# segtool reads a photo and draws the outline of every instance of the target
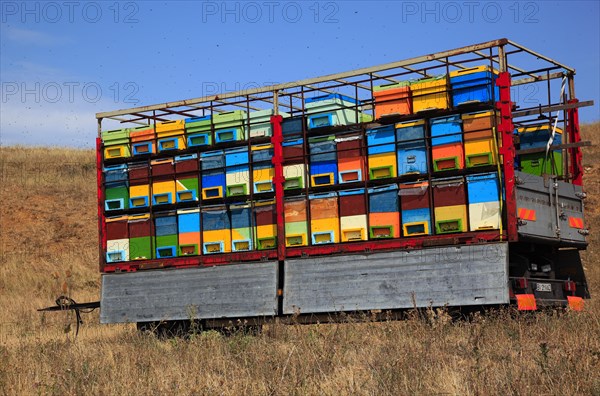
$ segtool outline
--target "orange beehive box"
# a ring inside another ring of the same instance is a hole
[[[373,87],[373,96],[375,103],[375,118],[378,119],[384,116],[391,115],[407,115],[412,114],[412,106],[410,86],[408,82],[398,82],[400,83],[395,83],[378,86]]]
[[[400,212],[384,212],[382,213],[369,213],[369,229],[370,239],[393,238],[400,238]]]
[[[463,142],[456,142],[432,147],[432,159],[434,167],[434,171],[439,171],[465,169],[464,152]]]

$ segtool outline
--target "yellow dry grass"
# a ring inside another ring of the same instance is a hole
[[[270,325],[261,335],[251,336],[240,333],[227,337],[215,332],[200,333],[188,340],[176,339],[161,341],[135,331],[134,325],[99,325],[97,313],[84,316],[85,324],[76,340],[68,326],[75,319],[61,313],[39,314],[34,309],[52,304],[55,297],[66,292],[79,302],[99,300],[100,278],[97,267],[96,197],[94,155],[92,151],[13,147],[0,150],[0,393],[68,395],[91,394],[177,394],[224,395],[351,394],[372,395],[447,394],[473,395],[488,394],[600,394],[600,305],[597,298],[587,301],[585,312],[559,314],[555,312],[521,315],[505,310],[469,321],[451,322],[443,311],[423,316],[416,314],[404,321],[373,323],[348,322],[341,324],[315,325]],[[599,244],[600,204],[600,148],[585,148],[588,224],[592,232],[588,251],[584,253],[584,262],[593,298],[600,292]],[[600,123],[583,127],[583,138],[599,143]]]

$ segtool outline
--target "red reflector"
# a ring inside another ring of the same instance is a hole
[[[534,221],[536,221],[536,211],[534,210],[523,208],[518,208],[518,217],[523,220]]]
[[[519,278],[515,279],[515,287],[519,289],[526,289],[528,286],[528,280],[525,278]]]
[[[574,281],[565,281],[563,287],[565,291],[570,292],[575,292],[576,290],[576,285]]]
[[[569,225],[570,227],[579,229],[583,229],[583,219],[574,217],[569,217],[568,219]]]
[[[582,311],[584,306],[584,302],[583,298],[579,297],[571,296],[567,296],[568,304],[568,305],[571,310],[578,311]]]
[[[518,310],[522,311],[526,311],[537,310],[537,306],[535,298],[536,297],[532,294],[517,294],[516,296],[518,308]]]

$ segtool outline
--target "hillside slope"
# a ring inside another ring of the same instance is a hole
[[[39,314],[34,309],[50,305],[59,294],[68,294],[79,302],[99,300],[100,278],[97,267],[96,178],[93,152],[62,149],[0,148],[0,342],[0,393],[15,394],[155,394],[167,392],[182,394],[423,394],[440,393],[463,394],[600,394],[600,304],[597,298],[600,288],[600,146],[584,148],[585,184],[589,197],[587,201],[587,222],[591,232],[590,245],[583,257],[593,299],[588,301],[584,313],[520,315],[508,310],[469,321],[452,322],[442,310],[398,322],[337,324],[305,326],[272,325],[259,336],[235,335],[229,338],[209,331],[188,341],[174,340],[165,343],[137,333],[132,325],[100,326],[97,313],[84,316],[85,324],[77,341],[69,325],[75,319],[65,314]],[[600,144],[600,123],[583,126],[583,138]]]

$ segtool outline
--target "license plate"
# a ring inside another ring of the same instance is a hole
[[[537,283],[536,286],[536,291],[541,292],[550,292],[552,291],[552,287],[550,283]]]

